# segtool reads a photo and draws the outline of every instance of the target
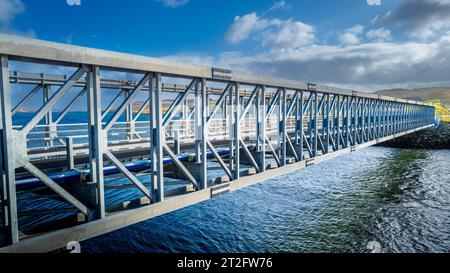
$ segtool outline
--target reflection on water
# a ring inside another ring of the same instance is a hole
[[[98,237],[82,243],[82,251],[87,252],[367,252],[368,242],[378,242],[384,252],[446,252],[450,251],[450,154],[449,150],[434,151],[402,150],[377,147],[372,147],[286,175],[165,215]]]

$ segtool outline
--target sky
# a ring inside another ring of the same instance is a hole
[[[394,88],[412,88],[434,86],[450,86],[450,0],[126,0],[0,0],[0,32],[71,44],[162,58],[178,61],[240,70],[286,78],[366,91]]]

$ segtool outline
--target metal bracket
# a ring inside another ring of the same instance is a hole
[[[21,131],[16,130],[12,130],[13,147],[14,147],[13,151],[15,163],[16,163],[16,168],[19,168],[24,166],[27,161],[28,163],[27,144],[27,134]]]

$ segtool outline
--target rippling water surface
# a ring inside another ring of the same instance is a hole
[[[404,150],[376,147],[372,147],[348,155],[269,180],[259,184],[107,234],[82,243],[82,252],[366,252],[368,242],[377,241],[385,252],[450,252],[450,150],[431,151],[415,150]]]

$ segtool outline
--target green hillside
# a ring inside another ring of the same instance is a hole
[[[380,90],[375,93],[393,97],[405,99],[422,101],[433,100],[438,100],[442,101],[445,105],[450,105],[450,88],[444,87],[430,87],[432,88],[409,89],[400,89]]]
[[[445,117],[441,120],[444,121],[450,121],[450,110],[449,106],[445,104],[440,100],[427,100],[426,103],[428,103],[432,104],[436,106],[436,113],[438,116]]]

